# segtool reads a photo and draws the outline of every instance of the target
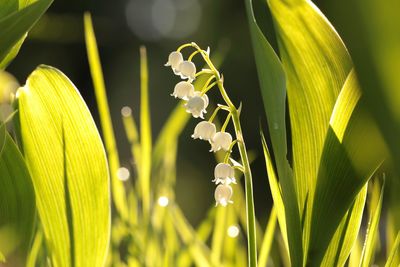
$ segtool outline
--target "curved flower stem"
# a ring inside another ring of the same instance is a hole
[[[193,57],[197,54],[201,52],[198,50],[197,50],[191,54],[188,59],[188,61],[192,61]]]
[[[237,144],[238,141],[236,140],[234,140],[231,144],[228,150],[225,155],[224,160],[223,162],[226,163],[228,163],[229,158],[231,154],[233,148],[235,144]]]
[[[241,124],[239,119],[239,115],[237,109],[232,106],[231,109],[232,118],[236,134],[237,143],[243,166],[243,170],[245,181],[246,210],[247,224],[248,250],[248,266],[253,267],[257,266],[257,255],[256,238],[255,219],[255,215],[253,193],[252,176],[250,166],[246,149],[245,144],[243,138]],[[219,85],[221,92],[224,92],[228,100],[231,101],[227,96],[224,88],[221,82]]]
[[[204,69],[200,71],[195,74],[195,77],[197,77],[203,74],[213,74],[213,71],[209,69]]]
[[[186,43],[188,44],[184,44],[179,47],[176,51],[179,52],[183,49],[187,47],[189,47],[193,46],[192,43]]]
[[[232,116],[232,115],[233,114],[229,113],[223,125],[224,126],[222,126],[220,131],[223,132],[225,132],[225,130]]]
[[[216,77],[218,82],[217,84],[221,94],[224,100],[229,107],[233,122],[235,130],[238,147],[242,162],[243,166],[243,170],[245,181],[246,210],[247,223],[248,257],[248,267],[256,267],[257,265],[256,228],[255,230],[255,215],[253,193],[252,176],[249,162],[245,144],[243,138],[241,125],[239,117],[239,112],[234,105],[227,94],[225,89],[223,85],[223,78],[221,78],[220,74],[211,61],[208,55],[194,43],[192,43],[192,46],[199,50],[203,58],[213,72]]]
[[[209,118],[208,122],[211,122],[212,123],[218,112],[218,111],[222,109],[222,110],[226,110],[226,111],[230,112],[230,111],[229,107],[223,105],[219,105],[214,111],[210,118]]]

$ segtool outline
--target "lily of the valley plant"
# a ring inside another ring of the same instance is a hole
[[[176,50],[169,54],[168,61],[164,66],[170,66],[175,74],[181,77],[184,81],[177,83],[171,96],[186,101],[185,105],[186,111],[196,118],[204,119],[209,102],[208,96],[205,94],[210,90],[214,88],[218,89],[225,103],[218,105],[208,120],[203,120],[196,125],[192,138],[204,140],[209,142],[211,146],[210,152],[225,151],[224,161],[216,165],[214,172],[214,179],[212,180],[217,186],[214,194],[216,205],[226,206],[232,202],[233,189],[231,184],[235,184],[234,170],[236,169],[243,172],[245,180],[247,224],[249,258],[249,265],[253,267],[256,262],[256,246],[253,193],[252,184],[252,177],[239,117],[240,109],[235,106],[230,99],[224,86],[224,79],[213,63],[210,58],[210,49],[202,50],[197,44],[192,42],[181,46]],[[224,123],[218,132],[216,126],[213,122],[217,114],[221,109],[228,112]],[[237,164],[235,160],[230,160],[236,164],[229,164],[231,153],[235,145],[238,147],[241,159],[242,165]],[[204,61],[207,67],[198,72],[196,66],[192,61],[193,56],[200,55]],[[208,79],[200,90],[196,90],[192,82],[201,75],[207,75]],[[232,135],[225,131],[230,121],[233,121],[235,140],[233,140]],[[181,51],[184,49],[190,49],[194,51],[189,56],[186,61]]]

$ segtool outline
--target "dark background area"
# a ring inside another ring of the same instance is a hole
[[[251,45],[244,5],[244,1],[220,0],[115,0],[77,1],[55,0],[48,11],[31,32],[17,57],[7,69],[23,84],[28,75],[40,64],[52,65],[63,71],[75,84],[83,96],[98,123],[98,116],[85,48],[83,32],[83,12],[90,11],[92,15],[106,82],[108,96],[122,164],[131,169],[129,148],[122,125],[120,110],[123,106],[131,106],[137,122],[139,118],[139,47],[144,44],[148,51],[150,78],[150,98],[154,140],[177,102],[169,96],[179,79],[173,75],[170,69],[163,66],[167,59],[169,53],[184,43],[194,41],[204,48],[210,45],[211,53],[222,50],[225,57],[220,70],[224,75],[226,88],[235,104],[244,103],[241,117],[247,149],[254,151],[256,158],[252,165],[257,216],[264,221],[269,213],[271,202],[259,133],[260,123],[265,126],[266,122]],[[216,159],[208,151],[210,145],[190,138],[194,127],[198,120],[192,118],[179,140],[176,194],[177,201],[190,220],[195,224],[204,217],[207,209],[214,203],[213,195],[215,186],[211,182]],[[264,1],[255,1],[256,9],[262,27],[274,45],[272,22],[270,18],[265,19],[266,6]],[[218,103],[219,98],[215,92],[210,95],[213,102]],[[324,6],[317,2],[317,6],[325,13]]]

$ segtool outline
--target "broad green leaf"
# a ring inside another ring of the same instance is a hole
[[[384,184],[380,187],[379,183],[375,182],[372,188],[372,192],[370,198],[371,198],[369,220],[366,235],[366,239],[365,239],[361,258],[360,267],[367,267],[373,265],[373,256],[374,256],[377,237],[379,234],[379,224],[382,206],[382,201],[384,193]]]
[[[325,138],[329,124],[329,120],[335,101],[346,78],[351,69],[351,61],[346,49],[341,40],[328,21],[311,1],[299,0],[286,1],[278,0],[270,0],[268,3],[274,20],[281,59],[286,75],[290,120],[292,137],[293,167],[293,175],[295,180],[299,206],[303,224],[303,243],[304,251],[308,250],[310,226],[310,210],[312,205],[318,169]]]
[[[48,8],[52,2],[52,0],[39,0],[20,10],[14,12],[4,17],[0,18],[0,65],[3,69],[12,59],[12,57],[7,55],[11,52],[12,54],[17,55],[15,49],[18,49],[18,44],[20,47],[21,40],[25,38],[25,35]],[[7,61],[3,60],[7,57]]]
[[[19,8],[18,0],[3,0],[1,1],[0,2],[0,20],[4,17],[18,10]]]
[[[258,262],[258,266],[267,266],[267,264],[271,248],[273,244],[274,237],[276,225],[277,218],[277,214],[274,206],[271,211],[269,219],[267,225],[264,237],[263,238],[263,242],[260,250]]]
[[[28,253],[29,245],[32,235],[35,216],[35,197],[32,182],[27,168],[23,158],[16,145],[7,132],[5,138],[5,142],[3,152],[0,156],[0,249],[1,253],[10,264],[5,266],[19,265],[23,265]]]
[[[268,126],[272,141],[273,150],[275,157],[280,185],[282,190],[282,196],[284,204],[283,207],[287,217],[292,219],[288,221],[287,229],[282,229],[282,219],[280,219],[280,226],[283,232],[288,234],[284,238],[289,238],[289,249],[292,265],[297,266],[301,265],[302,259],[302,251],[300,215],[298,207],[298,202],[292,172],[286,157],[287,151],[285,113],[286,87],[285,73],[277,56],[258,26],[253,13],[252,0],[246,0],[246,7],[253,47],[264,104],[265,109],[268,120]]]
[[[364,102],[360,100],[361,93],[354,72],[350,72],[336,103],[331,119],[318,172],[318,177],[311,214],[311,220],[308,262],[309,266],[319,266],[328,245],[343,217],[359,192],[384,159],[387,152],[383,141],[377,128],[364,108]]]
[[[281,58],[287,79],[287,90],[292,137],[293,165],[293,172],[296,183],[301,215],[305,206],[305,201],[312,202],[313,192],[315,187],[318,168],[326,134],[328,129],[330,117],[337,97],[351,68],[352,64],[346,49],[340,38],[327,20],[312,2],[303,0],[284,1],[280,0],[269,0],[268,2],[275,24]]]
[[[383,5],[381,2],[372,0],[354,0],[352,1],[340,0],[338,1],[327,1],[327,9],[338,28],[348,47],[353,59],[355,67],[366,102],[371,113],[375,118],[386,139],[389,148],[395,158],[395,162],[400,162],[400,78],[398,74],[400,67],[400,16],[397,14],[400,9],[400,2],[397,0],[386,0]],[[399,174],[400,172],[400,164],[393,164]]]
[[[400,231],[399,231],[396,238],[393,246],[389,254],[388,260],[387,261],[385,265],[385,267],[398,267],[400,263]]]
[[[47,247],[53,266],[102,266],[105,260],[109,241],[110,223],[110,203],[108,166],[103,145],[95,124],[89,111],[78,91],[69,79],[57,69],[47,66],[40,66],[29,76],[25,86],[19,89],[18,94],[19,119],[22,145],[27,164],[31,174],[36,196],[36,203],[44,233]]]
[[[99,112],[102,131],[107,154],[109,159],[110,172],[111,176],[111,184],[113,201],[117,210],[124,219],[128,219],[128,209],[123,182],[118,179],[117,172],[120,167],[119,157],[115,139],[107,97],[105,84],[96,40],[90,13],[85,13],[84,17],[85,39],[90,69]]]
[[[326,252],[323,260],[320,266],[344,266],[352,250],[354,245],[357,240],[358,235],[361,224],[367,193],[368,184],[366,184],[357,196],[353,204],[342,219],[332,239]]]

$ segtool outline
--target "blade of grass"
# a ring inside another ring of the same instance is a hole
[[[277,218],[277,214],[274,206],[271,211],[270,215],[265,232],[262,245],[260,250],[258,262],[258,266],[267,266],[269,256],[273,243],[275,231]]]
[[[140,88],[141,94],[140,105],[141,103],[140,112],[140,124],[141,152],[140,165],[141,170],[140,181],[142,195],[143,207],[143,213],[145,218],[148,218],[150,211],[150,186],[151,172],[152,150],[152,142],[151,123],[149,101],[149,85],[147,57],[146,50],[143,45],[140,49]]]
[[[107,154],[108,156],[110,169],[113,201],[118,212],[124,220],[128,218],[128,211],[126,197],[123,182],[118,179],[117,172],[120,167],[120,163],[111,118],[106,92],[105,84],[98,50],[94,31],[90,13],[85,13],[84,17],[85,37],[88,59],[94,88],[99,112],[102,131]]]
[[[384,186],[385,180],[380,188],[379,182],[375,182],[372,189],[371,200],[370,216],[366,233],[366,237],[362,251],[360,263],[360,267],[367,267],[372,265],[373,261],[373,256],[374,256],[377,237],[379,234],[379,224],[382,206],[383,197],[384,193]]]
[[[124,107],[122,113],[122,119],[125,131],[125,133],[129,142],[131,146],[131,153],[134,160],[135,164],[138,174],[139,177],[140,175],[140,165],[142,164],[138,164],[141,157],[140,158],[141,152],[141,148],[138,131],[137,129],[137,125],[132,115],[132,112],[130,108],[126,107]]]
[[[323,260],[320,266],[344,266],[357,239],[362,219],[367,193],[368,184],[366,184],[355,199],[354,204],[350,207],[348,211],[342,219],[332,239],[326,252]]]
[[[173,206],[171,205],[169,209],[170,213],[170,216],[172,216],[175,227],[181,238],[185,244],[185,245],[189,247],[190,254],[197,266],[202,266],[206,267],[208,266],[212,266],[210,256],[210,252],[204,243],[200,242],[196,236],[195,232],[191,227],[182,213],[177,206]]]
[[[224,240],[225,242],[227,223],[227,208],[225,207],[217,207],[215,219],[214,224],[214,226],[211,249],[211,260],[214,266],[215,265],[221,265],[221,259],[223,248]]]
[[[37,230],[34,238],[32,246],[30,250],[26,265],[26,267],[33,267],[37,266],[37,260],[40,250],[42,246],[43,240],[43,231],[39,229],[40,230]]]
[[[357,238],[351,252],[348,262],[348,266],[351,267],[359,267],[360,260],[361,258],[362,246],[361,242],[359,238]]]
[[[400,231],[399,231],[396,238],[392,248],[389,254],[388,259],[385,265],[385,267],[394,267],[399,266],[400,262],[400,255],[399,257],[400,251]]]

